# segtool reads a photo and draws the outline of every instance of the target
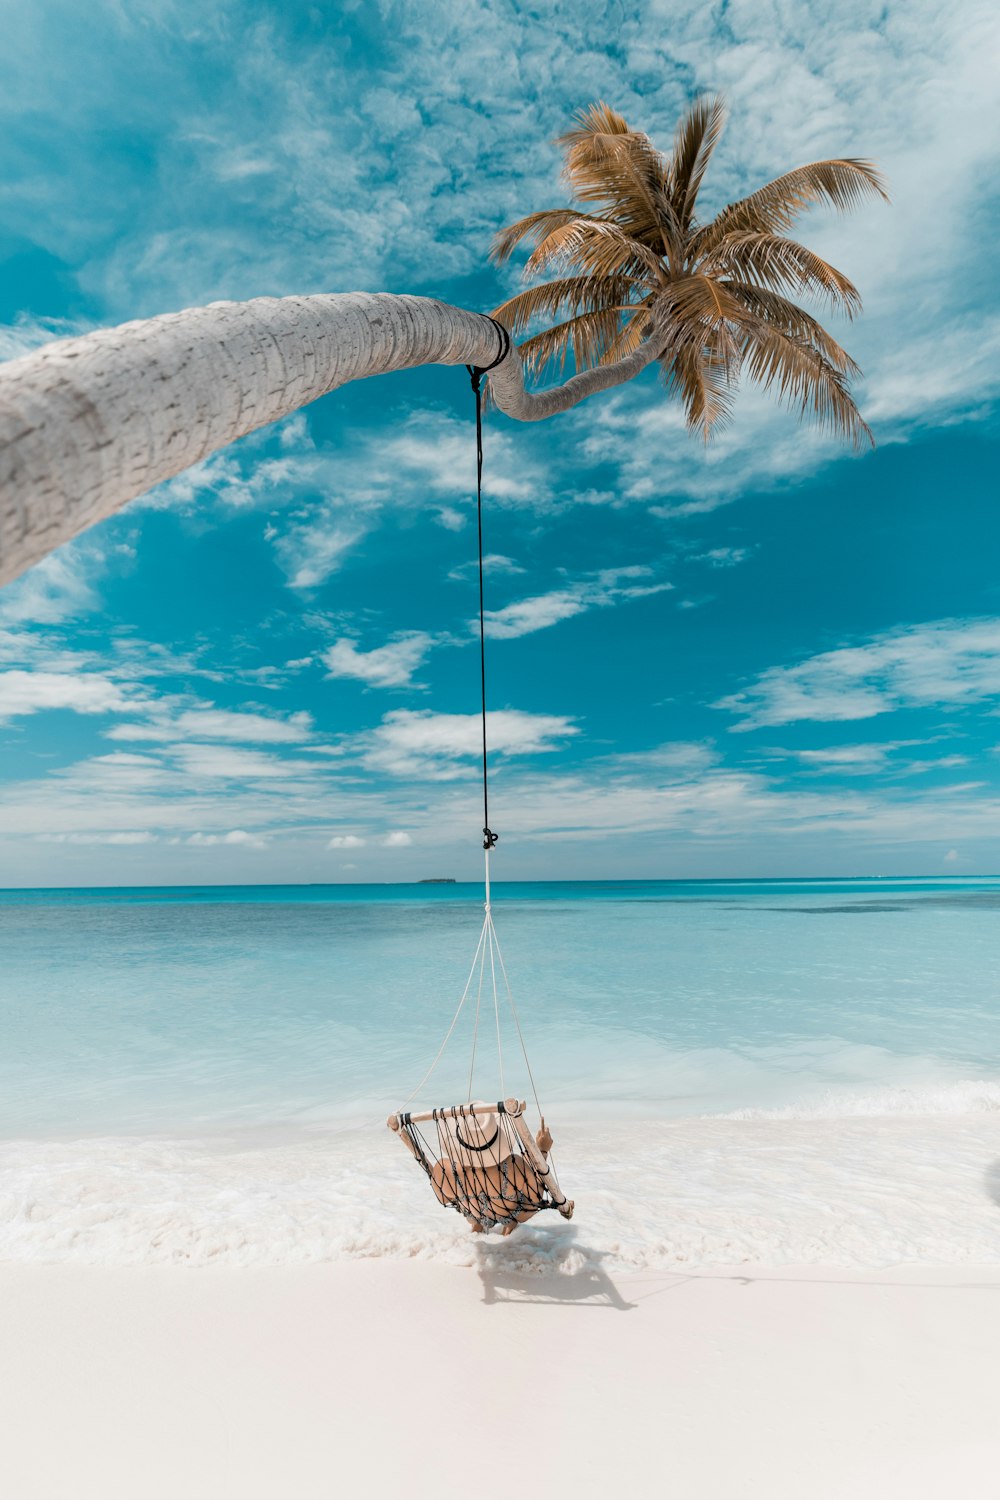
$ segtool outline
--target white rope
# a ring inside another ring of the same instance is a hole
[[[503,1056],[499,1004],[494,957],[494,942],[495,936],[491,914],[487,911],[487,921],[489,932],[489,946],[495,1017],[500,1081],[500,1098],[506,1098],[504,1075]]]
[[[480,952],[487,939],[489,919],[488,913],[480,935],[479,941],[466,984],[454,1016],[438,1052],[430,1066],[417,1085],[404,1102],[404,1105],[408,1104],[418,1095],[433,1073],[445,1050],[454,1030],[466,1001],[472,982]]]
[[[508,1004],[513,1018],[536,1108],[540,1118],[543,1113],[519,1017],[492,917],[489,853],[487,849],[485,860],[485,917],[468,977],[458,1005],[441,1045],[432,1063],[418,1084],[405,1101],[406,1106],[420,1093],[434,1072],[453,1034],[470,992],[477,966],[479,970],[468,1096],[471,1103],[487,950],[490,962],[500,1079],[500,1097],[506,1095],[499,993],[496,969],[498,963]]]
[[[479,956],[479,974],[471,1059],[469,1073],[468,1098],[471,1103],[473,1097],[473,1079],[478,1037],[481,1008],[481,1003],[485,964],[486,948],[481,936],[476,956]],[[486,934],[487,922],[484,921],[483,933]]]
[[[494,945],[500,966],[508,1001],[514,1020],[536,1107],[540,1118],[543,1114],[537,1089],[529,1060],[517,1010],[514,1000],[497,936],[493,926],[491,914],[488,914],[487,919],[490,929],[491,963]]]

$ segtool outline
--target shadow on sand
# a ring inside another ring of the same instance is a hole
[[[602,1264],[608,1253],[578,1243],[576,1228],[569,1225],[547,1226],[523,1226],[507,1240],[476,1243],[477,1268],[483,1288],[483,1302],[490,1305],[501,1303],[570,1305],[629,1310],[638,1305],[625,1299]]]

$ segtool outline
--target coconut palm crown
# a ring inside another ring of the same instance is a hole
[[[788,294],[817,295],[850,319],[861,309],[860,293],[843,273],[787,234],[803,210],[817,203],[847,211],[867,196],[887,197],[882,177],[868,160],[836,159],[813,162],[781,176],[702,223],[695,212],[703,178],[726,121],[721,98],[697,100],[680,120],[671,154],[665,156],[603,101],[578,112],[573,127],[557,139],[565,158],[564,177],[578,206],[538,211],[502,230],[494,240],[493,259],[504,263],[522,240],[534,243],[523,274],[560,273],[506,300],[493,313],[516,337],[540,319],[561,319],[518,346],[526,366],[536,372],[553,363],[563,370],[570,353],[578,371],[615,363],[652,343],[665,381],[683,400],[688,426],[708,437],[726,421],[742,374],[860,447],[873,441],[848,388],[859,368],[834,338]]]

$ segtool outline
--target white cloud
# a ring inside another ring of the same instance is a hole
[[[192,834],[187,840],[188,844],[201,847],[222,846],[262,849],[267,847],[267,840],[241,829],[235,829],[223,834],[207,834],[199,831]]]
[[[91,612],[98,606],[97,597],[85,574],[87,569],[93,570],[98,557],[91,546],[85,549],[77,544],[63,548],[47,557],[0,592],[0,626],[17,627],[29,624],[54,624]]]
[[[936,743],[947,736],[939,735],[926,739],[911,739],[765,752],[777,757],[795,759],[810,773],[819,776],[832,773],[835,777],[876,775],[898,778],[919,775],[929,772],[956,768],[969,763],[969,756],[956,753],[924,758],[908,758],[898,753]]]
[[[0,361],[10,360],[31,352],[40,346],[58,339],[68,338],[88,331],[89,326],[73,320],[54,318],[40,318],[21,311],[12,324],[0,325]]]
[[[483,568],[485,574],[493,576],[504,575],[517,575],[525,573],[525,568],[508,556],[493,553],[484,555]],[[465,582],[476,577],[478,570],[478,562],[474,558],[453,568],[447,575],[450,581]]]
[[[309,771],[314,763],[289,760],[277,755],[220,744],[179,743],[173,749],[173,753],[185,774],[195,778],[247,780],[282,779]]]
[[[831,461],[860,462],[842,442],[801,423],[758,390],[742,391],[732,424],[706,444],[686,431],[682,409],[662,391],[647,385],[620,391],[608,398],[588,404],[575,418],[580,435],[580,451],[589,462],[613,465],[617,475],[616,492],[620,502],[645,503],[650,514],[668,520],[707,513],[744,495],[749,490],[795,480]]]
[[[524,767],[503,780],[504,831],[509,849],[565,841],[588,846],[602,862],[611,840],[623,840],[625,868],[656,871],[666,855],[680,854],[682,861],[708,859],[716,873],[732,872],[735,857],[747,873],[760,873],[762,850],[782,861],[796,848],[845,854],[854,873],[872,853],[940,843],[944,849],[970,838],[980,847],[1000,836],[1000,797],[978,784],[968,783],[912,792],[879,781],[863,790],[790,786],[778,778],[717,766],[703,747],[677,747],[674,766],[669,746],[663,760],[610,756],[568,770],[547,769],[544,775]],[[413,826],[422,848],[452,847],[456,824],[475,816],[474,791],[463,792],[460,807],[451,787],[436,798],[430,795]]]
[[[499,639],[513,639],[541,630],[593,608],[606,607],[670,590],[674,587],[670,582],[650,583],[637,581],[652,577],[653,570],[643,564],[616,569],[608,569],[564,588],[513,602],[499,609],[485,611],[486,635]],[[479,624],[478,619],[471,622],[473,630],[478,632]]]
[[[382,842],[384,847],[389,848],[402,848],[411,846],[413,842],[411,835],[405,831],[400,830],[396,830],[388,833]]]
[[[363,762],[369,769],[395,776],[447,779],[466,773],[460,761],[481,755],[482,722],[478,714],[453,714],[402,710],[390,711],[379,726],[359,740]],[[568,718],[507,709],[489,713],[487,723],[490,753],[505,756],[545,753],[555,750],[559,743],[579,732],[576,725]]]
[[[770,668],[743,690],[716,702],[715,707],[741,715],[737,730],[809,720],[833,722],[866,719],[903,707],[975,703],[1000,696],[1000,618],[945,620],[889,631],[861,645],[825,652],[793,666]]]
[[[37,836],[40,842],[63,843],[78,845],[140,846],[157,843],[157,835],[147,830],[136,830],[105,833],[44,833]]]
[[[957,769],[970,764],[970,757],[962,754],[952,754],[943,756],[914,760],[896,768],[894,774],[898,776],[914,776],[936,771]],[[985,785],[981,781],[978,785]]]
[[[717,752],[711,744],[698,741],[673,741],[664,743],[646,751],[618,753],[606,761],[618,771],[646,772],[654,777],[666,772],[666,779],[676,780],[679,773],[692,773],[705,770],[717,764],[720,758]]]
[[[548,627],[586,611],[588,604],[580,591],[560,590],[516,601],[500,609],[485,611],[485,629],[488,637],[500,639],[513,639]],[[472,625],[478,631],[478,619]]]
[[[106,676],[90,673],[73,673],[41,671],[29,672],[16,669],[0,673],[0,721],[48,710],[68,710],[81,714],[102,714],[128,711],[137,706],[138,699],[126,697],[119,685]]]
[[[422,631],[411,631],[398,634],[384,646],[367,651],[359,650],[356,642],[348,638],[341,638],[321,654],[330,678],[347,678],[361,681],[372,687],[393,687],[410,686],[414,675],[436,642],[434,637]]]
[[[369,468],[378,486],[400,486],[426,497],[461,497],[470,502],[475,494],[475,438],[470,423],[438,412],[419,412],[407,418],[397,430],[379,434],[369,450]],[[484,431],[484,460],[483,493],[486,498],[514,504],[537,500],[544,475],[529,454],[529,447],[509,430],[487,426]]]
[[[443,506],[437,511],[436,518],[438,524],[448,531],[456,532],[464,529],[467,523],[467,516],[451,506]]]
[[[834,746],[818,749],[805,749],[789,752],[807,766],[816,765],[840,769],[845,768],[881,769],[895,745],[889,744],[870,743],[853,745]]]
[[[311,589],[320,585],[333,573],[338,570],[347,554],[354,549],[366,534],[367,528],[358,524],[340,520],[335,513],[331,515],[321,512],[306,524],[292,529],[277,538],[276,545],[282,565],[288,573],[290,586],[297,589]]]
[[[475,444],[468,423],[441,412],[423,411],[398,417],[394,425],[359,435],[353,444],[309,454],[298,477],[301,499],[307,499],[306,490],[323,495],[320,501],[285,515],[275,524],[273,539],[279,561],[293,588],[317,588],[376,525],[386,510],[429,510],[447,530],[458,531],[466,525],[466,515],[454,502],[471,503],[475,485]],[[544,466],[533,454],[533,447],[521,432],[488,431],[485,438],[486,460],[484,495],[494,502],[545,507],[550,503]],[[308,486],[299,482],[307,469]]]
[[[312,733],[312,716],[307,712],[297,712],[284,717],[206,707],[182,711],[172,718],[155,713],[149,722],[116,724],[106,731],[106,737],[117,741],[144,741],[166,743],[171,741],[192,739],[247,743],[295,744],[308,740]]]
[[[945,418],[947,413],[958,410],[963,416],[985,414],[1000,392],[1000,316],[984,317],[981,313],[959,319],[920,338],[915,337],[885,353],[867,383],[865,417],[882,431],[884,439],[902,435],[908,421],[928,422]]]
[[[353,849],[364,847],[366,840],[359,836],[351,834],[337,835],[331,837],[327,845],[328,850]]]
[[[694,561],[705,561],[712,567],[717,569],[737,566],[750,555],[751,549],[728,546],[724,546],[711,549],[706,552],[695,557]]]

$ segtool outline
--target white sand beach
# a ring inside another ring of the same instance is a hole
[[[579,1497],[647,1495],[834,1500],[988,1493],[1000,1458],[994,1387],[1000,1332],[1000,1268],[933,1270],[912,1267],[876,1273],[740,1267],[690,1275],[644,1272],[611,1278],[590,1267],[577,1277],[520,1275],[426,1264],[367,1261],[272,1271],[7,1266],[0,1274],[0,1397],[5,1415],[2,1490],[12,1500],[165,1500],[169,1497],[322,1500],[335,1496],[455,1497],[500,1490]]]
[[[1000,1257],[996,1256],[998,1138],[993,1090],[968,1087],[941,1094],[939,1115],[907,1115],[905,1098],[883,1116],[729,1117],[603,1129],[604,1143],[567,1128],[568,1182],[582,1200],[572,1225],[547,1214],[505,1240],[471,1236],[457,1215],[443,1213],[393,1137],[348,1138],[227,1150],[110,1141],[7,1146],[0,1162],[0,1400],[6,1418],[0,1493],[12,1500],[171,1500],[175,1497],[455,1497],[510,1484],[526,1495],[665,1495],[783,1500],[924,1500],[977,1491],[1000,1462],[994,1397],[1000,1333]]]
[[[666,1042],[617,992],[596,1011],[562,1021],[564,1079],[549,1112],[559,1181],[578,1206],[572,1222],[544,1213],[506,1238],[472,1236],[459,1215],[444,1211],[385,1119],[389,1104],[328,1075],[330,1057],[388,1057],[398,1073],[398,1014],[380,1008],[367,928],[356,996],[329,1000],[352,1017],[348,1034],[320,1032],[305,1000],[323,992],[307,965],[298,992],[280,988],[270,958],[259,991],[238,988],[225,1008],[203,1004],[205,936],[190,990],[180,980],[144,1020],[115,965],[80,998],[56,971],[20,984],[8,1013],[36,1028],[7,1064],[10,1134],[0,1141],[0,1500],[324,1500],[328,1497],[457,1497],[510,1485],[526,1496],[676,1496],[678,1500],[923,1500],[982,1492],[1000,1462],[994,1402],[1000,1331],[1000,1083],[993,1072],[994,908],[961,901],[906,927],[909,909],[859,929],[852,915],[801,913],[796,942],[776,936],[771,966],[752,992],[780,998],[785,968],[810,992],[769,1001],[764,1032],[753,1004],[727,986],[726,974],[675,985],[651,1015],[683,1013],[687,1045]],[[177,971],[160,907],[141,908],[127,953],[148,945],[153,985]],[[601,919],[602,934],[679,933],[698,925],[638,904]],[[55,950],[79,971],[75,937],[96,919],[84,905],[46,917]],[[826,931],[832,948],[851,938],[851,974],[824,987],[815,945]],[[210,917],[224,970],[242,907]],[[883,933],[930,936],[907,970]],[[744,1025],[742,1052],[719,1045],[706,1021],[722,1004],[724,1031]],[[856,997],[856,1040],[835,1033],[839,993]],[[415,919],[364,911],[351,920],[404,928],[408,963]],[[972,951],[937,1008],[942,962]],[[549,939],[554,913],[526,905],[521,920]],[[420,917],[432,974],[441,916]],[[122,919],[117,908],[96,918],[119,948]],[[24,961],[34,973],[42,946],[30,926]],[[25,916],[11,904],[6,929],[12,949]],[[240,1050],[259,1036],[266,1042],[266,1066]],[[884,1046],[865,1041],[868,1013],[877,1014]],[[751,948],[758,908],[737,910]],[[914,974],[894,1009],[892,974]],[[953,1054],[973,1036],[982,1054],[971,1062]],[[282,1013],[262,1026],[254,997]],[[191,908],[165,920],[193,932]],[[588,1080],[588,1094],[570,1093],[573,1075]],[[714,1089],[723,1108],[700,1113]]]

